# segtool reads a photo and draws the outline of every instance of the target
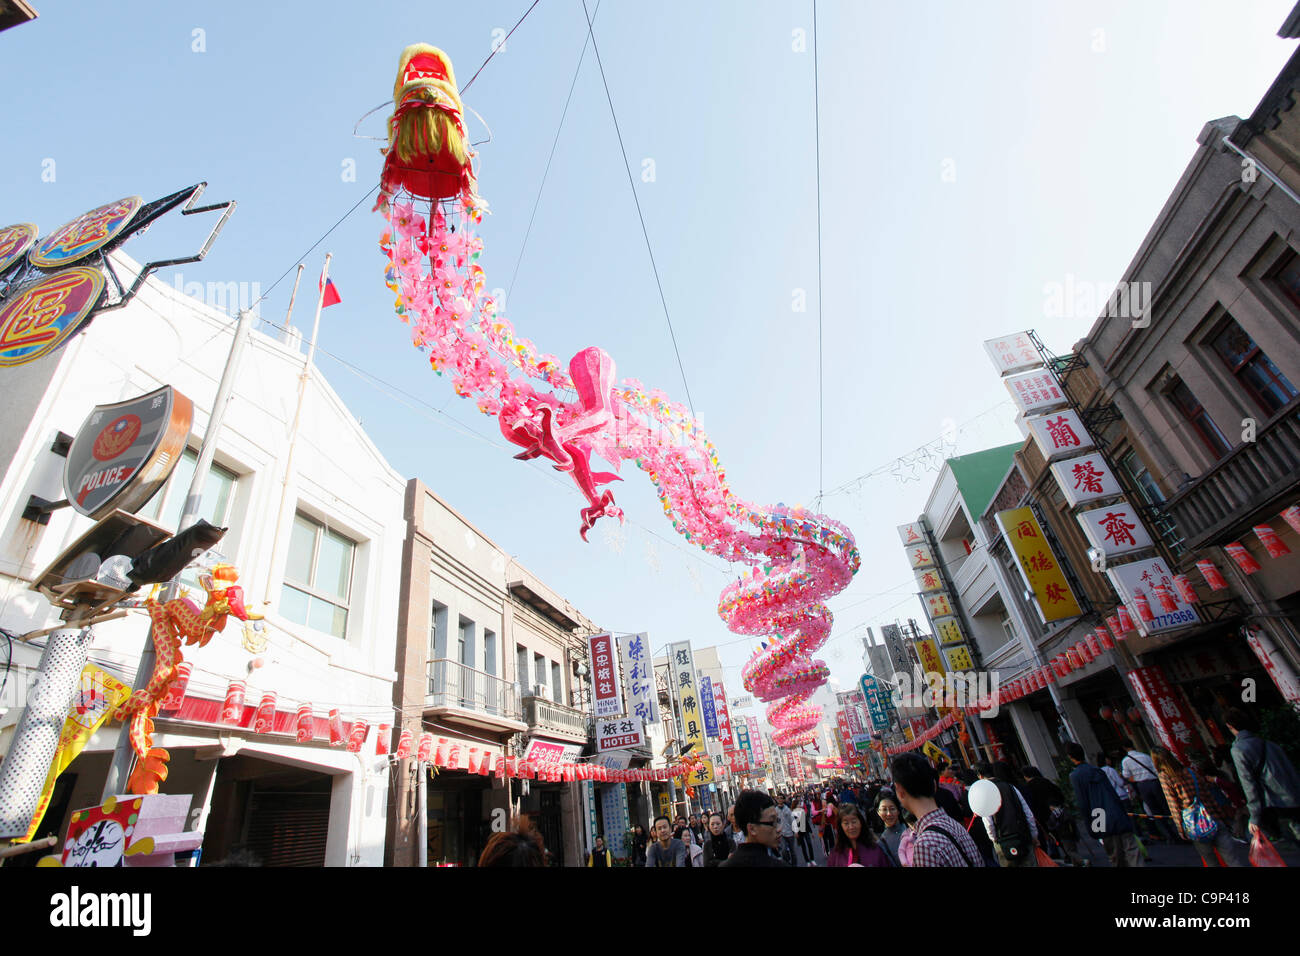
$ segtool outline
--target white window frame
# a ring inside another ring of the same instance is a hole
[[[317,591],[313,585],[291,580],[288,575],[289,551],[285,556],[285,572],[281,585],[282,590],[290,588],[345,611],[343,634],[339,635],[328,631],[317,631],[343,640],[347,639],[352,617],[353,592],[360,543],[336,529],[332,529],[326,522],[299,508],[294,515],[294,522],[300,517],[315,527],[315,532],[310,566],[313,579],[317,571],[321,543],[324,533],[331,531],[351,544],[352,548],[348,572],[348,593],[343,604],[334,596]],[[315,630],[308,622],[294,622]],[[311,617],[309,603],[307,619]]]

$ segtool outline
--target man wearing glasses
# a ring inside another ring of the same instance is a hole
[[[740,793],[734,805],[734,815],[738,829],[744,834],[745,840],[719,867],[788,867],[786,863],[772,852],[781,850],[780,816],[773,798],[765,792],[747,790]]]

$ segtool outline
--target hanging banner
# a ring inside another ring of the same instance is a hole
[[[713,691],[711,679],[706,676],[701,676],[699,684],[699,698],[706,736],[715,739],[719,738],[719,731],[716,710],[716,699]]]
[[[917,522],[907,524],[898,526],[898,532],[903,544],[905,548],[917,544],[926,544],[926,539],[921,524]]]
[[[91,663],[82,669],[77,694],[73,699],[62,727],[54,758],[48,771],[34,817],[26,834],[15,842],[26,843],[33,839],[49,806],[57,778],[81,752],[94,733],[125,700],[131,696],[131,688]]]
[[[750,715],[746,720],[749,732],[750,746],[756,762],[760,765],[766,763],[767,756],[761,733],[759,729],[757,719]]]
[[[1181,691],[1171,685],[1160,666],[1133,669],[1128,675],[1136,697],[1145,711],[1149,722],[1166,748],[1174,752],[1183,763],[1189,763],[1189,750],[1204,750],[1204,744],[1190,717]]]
[[[1002,375],[1006,375],[1032,368],[1037,368],[1043,365],[1043,359],[1030,338],[1028,330],[1010,335],[985,341],[984,346],[989,357]]]
[[[967,645],[943,648],[943,656],[949,671],[957,673],[975,670],[974,662]]]
[[[706,752],[705,737],[700,702],[698,697],[696,676],[693,664],[693,653],[689,642],[679,642],[669,645],[668,651],[672,669],[674,690],[682,721],[681,735],[683,747],[688,743],[693,744],[695,753],[702,754]]]
[[[944,590],[944,582],[937,568],[916,572],[915,577],[920,593],[935,592]]]
[[[714,697],[714,703],[718,724],[718,738],[725,749],[731,749],[734,745],[730,715],[724,686],[720,681],[713,685]]]
[[[735,729],[737,748],[745,753],[752,758],[753,751],[749,735],[748,721],[742,716],[735,724]]]
[[[713,763],[711,759],[706,757],[696,764],[691,772],[684,780],[686,786],[704,786],[714,782],[715,778]]]
[[[1034,594],[1039,615],[1045,623],[1082,615],[1082,610],[1031,508],[1025,507],[996,513],[996,520],[1012,551],[1025,584]]]
[[[624,713],[620,682],[618,678],[614,639],[610,633],[591,635],[588,639],[590,665],[592,676],[592,695],[593,713],[597,718],[618,715]]]
[[[891,724],[886,705],[888,694],[883,693],[875,677],[869,674],[865,674],[860,678],[860,683],[866,702],[868,714],[873,730],[879,734],[890,730]]]
[[[945,674],[947,670],[932,638],[916,639],[914,643],[924,671],[927,674],[932,673]]]
[[[627,696],[628,713],[639,718],[646,725],[659,722],[657,696],[652,670],[648,634],[623,635],[618,641],[622,665],[625,692]]]
[[[965,642],[965,635],[956,616],[932,620],[933,625],[940,644],[945,645],[961,644]]]

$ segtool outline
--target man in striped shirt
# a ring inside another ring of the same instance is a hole
[[[905,752],[890,764],[898,802],[917,819],[911,867],[976,867],[982,864],[981,855],[973,840],[962,825],[942,810],[934,800],[938,777],[927,760],[918,754]]]

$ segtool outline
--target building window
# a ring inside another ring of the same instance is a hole
[[[563,703],[562,669],[559,663],[551,662],[551,678],[553,694],[553,700],[558,703]]]
[[[487,674],[495,676],[496,672],[496,636],[493,631],[484,629],[484,670]]]
[[[446,657],[449,632],[449,610],[447,606],[434,601],[432,605],[431,648],[431,659],[441,659]]]
[[[543,655],[534,654],[534,693],[538,696],[546,696],[547,678],[547,660]]]
[[[178,531],[185,501],[196,467],[197,453],[187,448],[163,488],[139,511],[141,515],[166,527]],[[197,517],[217,526],[225,526],[230,518],[237,480],[235,473],[213,461],[203,488],[199,511]],[[182,583],[192,588],[198,589],[198,567],[184,570],[181,576]]]
[[[1157,484],[1135,451],[1130,450],[1120,458],[1120,465],[1125,474],[1138,489],[1148,504],[1153,505],[1163,503],[1164,498]]]
[[[1266,414],[1272,415],[1297,396],[1297,390],[1238,323],[1229,316],[1225,324],[1210,344],[1243,388]]]
[[[356,546],[354,542],[302,513],[295,514],[290,540],[280,611],[286,619],[341,638],[346,636],[352,578]]]
[[[1000,624],[1005,636],[1008,641],[1016,641],[1016,632],[1010,615],[1004,615],[1001,619]]]
[[[1283,265],[1270,277],[1283,294],[1300,310],[1300,257],[1292,253]]]
[[[1231,449],[1228,441],[1186,385],[1180,379],[1174,379],[1166,390],[1166,395],[1180,414],[1192,427],[1216,458],[1226,455]]]
[[[530,696],[530,691],[528,684],[528,651],[523,645],[517,645],[516,654],[516,682],[520,688],[520,692],[522,696]]]

